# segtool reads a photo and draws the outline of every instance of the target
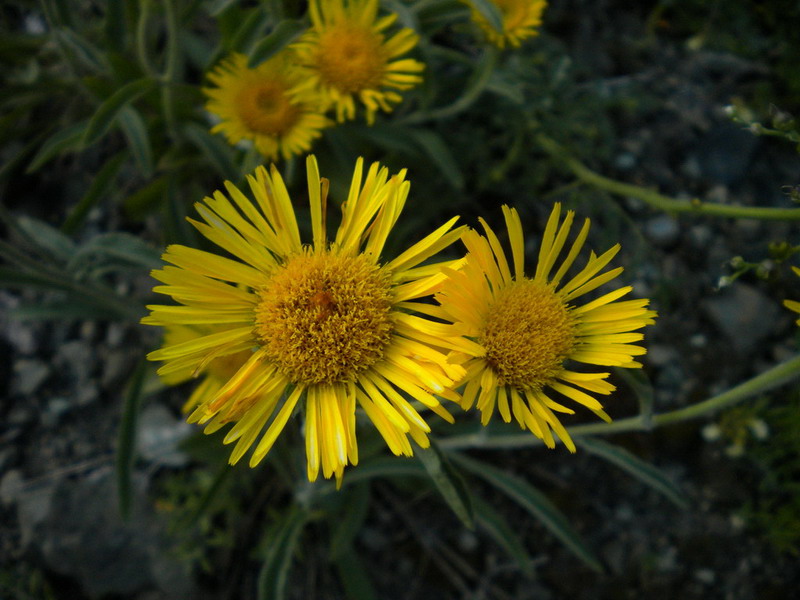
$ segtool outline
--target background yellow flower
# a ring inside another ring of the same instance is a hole
[[[378,17],[378,0],[312,0],[308,5],[313,27],[292,47],[298,52],[301,62],[312,71],[306,87],[319,90],[335,107],[338,121],[355,118],[357,99],[365,106],[367,122],[372,123],[377,110],[388,112],[403,98],[397,91],[406,90],[420,83],[424,65],[416,60],[399,58],[416,46],[419,36],[412,30],[404,27],[389,38],[384,32],[396,21],[397,14]]]
[[[531,37],[538,35],[538,28],[542,23],[542,14],[547,5],[546,0],[489,0],[491,4],[496,6],[502,17],[502,31],[498,31],[474,6],[469,0],[461,0],[471,6],[471,18],[479,26],[490,43],[502,49],[508,45],[512,47],[519,47],[522,41]]]
[[[222,132],[232,145],[242,140],[250,140],[267,159],[275,160],[279,157],[288,158],[308,151],[313,141],[321,135],[321,130],[333,124],[324,116],[325,106],[323,99],[312,89],[297,91],[297,87],[307,79],[308,74],[292,60],[289,52],[285,51],[252,69],[247,67],[247,57],[238,53],[233,54],[207,76],[217,87],[203,88],[204,92],[209,98],[205,109],[221,118],[221,122],[212,128],[213,133]]]

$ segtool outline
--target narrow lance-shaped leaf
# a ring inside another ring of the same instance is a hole
[[[545,495],[528,483],[518,477],[504,472],[485,463],[467,457],[463,455],[453,453],[451,456],[454,461],[506,494],[537,519],[571,551],[588,566],[598,572],[602,572],[603,568],[598,560],[570,524],[566,517]]]
[[[654,466],[642,460],[623,448],[591,437],[579,437],[575,436],[576,445],[597,456],[621,468],[640,481],[662,494],[679,507],[686,508],[688,504],[680,489],[668,479],[664,473]]]
[[[354,548],[350,547],[337,558],[334,562],[336,569],[343,586],[346,597],[350,600],[378,600],[378,596],[367,574],[368,570],[364,565]]]
[[[474,528],[474,517],[471,496],[461,476],[452,466],[443,452],[432,441],[429,449],[417,449],[415,453],[447,503],[462,522],[470,529]]]
[[[494,509],[490,504],[476,495],[473,499],[476,518],[479,527],[487,532],[516,562],[522,572],[528,576],[533,576],[532,560],[513,528],[509,525],[502,513]]]
[[[286,596],[286,585],[292,560],[302,532],[309,518],[309,514],[302,508],[294,506],[290,509],[291,513],[266,541],[267,554],[258,577],[258,600],[283,600]]]
[[[90,211],[107,192],[113,183],[121,167],[128,155],[128,151],[122,151],[109,159],[94,178],[87,192],[71,210],[61,227],[61,231],[70,235],[75,233],[83,223]]]
[[[409,129],[406,129],[406,135],[412,137],[417,144],[421,147],[451,185],[458,190],[463,189],[464,185],[464,179],[458,164],[447,146],[440,135],[432,131],[420,129]]]
[[[353,541],[360,530],[366,518],[369,509],[370,489],[366,482],[339,493],[349,494],[346,503],[346,507],[341,518],[332,522],[331,544],[329,555],[333,561],[341,556],[352,547]]]
[[[301,35],[306,28],[303,22],[296,20],[286,19],[277,24],[272,32],[255,45],[250,54],[248,65],[252,69],[267,60],[291,43]]]
[[[26,170],[28,174],[33,173],[50,160],[63,153],[78,149],[85,134],[88,120],[85,120],[57,132],[45,141],[31,161]]]
[[[138,363],[128,384],[120,426],[116,458],[118,495],[120,512],[123,517],[127,519],[130,513],[132,497],[132,471],[135,458],[136,435],[138,419],[142,396],[142,388],[147,362],[143,359]]]
[[[139,168],[143,178],[148,179],[152,177],[154,169],[152,148],[145,123],[137,110],[130,106],[125,106],[119,113],[118,118],[120,126],[127,141],[128,145]]]
[[[191,123],[186,126],[185,131],[187,137],[206,157],[224,179],[236,182],[239,176],[239,171],[231,155],[232,151],[229,145],[217,137],[211,134],[203,128],[195,124]]]
[[[102,103],[89,122],[83,138],[83,144],[87,146],[99,140],[110,128],[115,119],[123,108],[155,87],[156,81],[148,76],[128,83],[114,93]]]

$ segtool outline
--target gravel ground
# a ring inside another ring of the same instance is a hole
[[[707,441],[701,433],[712,418],[648,433],[620,435],[611,439],[662,469],[682,490],[689,507],[684,510],[595,457],[534,449],[476,454],[537,484],[564,512],[604,563],[605,573],[593,573],[513,504],[485,489],[485,497],[505,513],[534,557],[533,577],[521,578],[507,557],[484,533],[465,530],[440,501],[387,481],[374,485],[372,506],[357,543],[380,598],[576,598],[787,598],[800,586],[797,558],[774,547],[761,529],[743,517],[743,506],[757,501],[763,475],[747,457],[730,457],[725,440]],[[178,419],[179,392],[153,396],[142,418],[135,509],[130,522],[121,522],[115,505],[114,452],[122,406],[120,391],[140,356],[156,344],[155,333],[134,325],[86,321],[67,323],[17,322],[4,315],[29,296],[0,292],[1,375],[0,476],[0,592],[16,590],[17,597],[156,599],[251,597],[258,564],[241,555],[222,556],[210,574],[191,570],[177,558],[163,507],[154,501],[154,481],[186,466],[186,455],[168,450],[193,430]],[[682,39],[665,35],[643,43],[644,16],[612,2],[575,3],[554,7],[549,19],[575,62],[595,76],[587,82],[614,96],[638,98],[637,107],[613,115],[615,141],[608,162],[591,165],[610,177],[656,187],[666,194],[740,205],[784,206],[789,203],[781,188],[799,181],[798,157],[789,143],[756,137],[730,122],[723,107],[771,78],[769,65],[716,49],[689,49]],[[628,266],[636,294],[652,297],[661,317],[647,335],[646,371],[655,389],[656,411],[670,410],[710,397],[797,353],[797,336],[793,316],[780,305],[784,297],[800,298],[800,285],[786,276],[765,281],[749,275],[721,290],[716,287],[733,255],[760,261],[770,241],[797,241],[798,226],[779,223],[673,216],[657,213],[633,199],[614,199],[641,236],[624,249],[619,262]],[[339,598],[342,591],[330,575],[322,549],[311,544],[297,561],[290,587],[294,598]],[[618,417],[635,412],[635,403],[623,387],[611,412]],[[604,10],[619,20],[610,29]],[[789,398],[791,389],[773,396]]]

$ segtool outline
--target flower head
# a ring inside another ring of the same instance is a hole
[[[232,145],[242,140],[250,140],[259,152],[271,160],[275,160],[280,156],[286,158],[309,151],[313,140],[321,136],[321,130],[331,125],[331,121],[324,116],[325,106],[321,97],[312,90],[297,91],[296,87],[308,80],[306,71],[294,63],[287,52],[283,52],[252,69],[247,66],[248,58],[236,52],[209,73],[208,78],[217,87],[203,88],[209,99],[205,108],[222,120],[212,128],[212,133],[222,132]]]
[[[542,21],[541,16],[547,4],[545,0],[489,0],[491,4],[495,5],[501,14],[503,27],[502,32],[498,32],[492,25],[475,7],[471,5],[471,18],[482,30],[490,43],[502,49],[508,45],[515,48],[520,46],[523,40],[538,35],[537,27],[541,25]],[[462,0],[468,3],[468,0]]]
[[[175,298],[179,306],[153,305],[142,323],[166,327],[214,327],[213,332],[199,332],[189,341],[169,343],[147,357],[164,362],[159,374],[199,372],[223,358],[248,353],[245,362],[212,394],[205,395],[188,419],[205,425],[207,434],[234,422],[224,441],[237,443],[230,459],[233,464],[255,443],[250,466],[260,463],[295,411],[303,413],[309,480],[315,480],[319,471],[340,481],[346,464],[357,464],[356,407],[360,406],[395,454],[412,455],[409,437],[422,447],[430,445],[426,435],[430,429],[417,407],[429,409],[450,422],[453,418],[433,394],[458,401],[458,396],[447,388],[464,375],[463,367],[451,364],[437,344],[440,325],[414,314],[422,304],[414,301],[433,293],[445,278],[440,269],[455,262],[418,265],[459,238],[463,227],[451,231],[455,218],[388,262],[380,261],[384,244],[403,208],[410,187],[402,172],[389,178],[388,169],[374,163],[364,177],[362,160],[358,160],[339,229],[331,241],[326,235],[327,180],[320,178],[315,158],[307,159],[312,242],[304,245],[287,190],[277,170],[260,168],[248,179],[255,203],[226,181],[227,196],[220,191],[195,206],[204,222],[190,220],[200,232],[235,258],[177,245],[169,246],[163,257],[169,265],[152,273],[163,284],[153,290]]]
[[[356,98],[365,106],[367,122],[372,123],[377,110],[389,112],[402,98],[398,91],[406,90],[420,83],[424,65],[416,60],[399,58],[417,45],[418,35],[408,28],[403,28],[389,38],[384,32],[396,21],[397,15],[393,14],[378,18],[378,0],[310,0],[309,5],[312,27],[293,47],[302,63],[312,72],[307,87],[318,89],[323,96],[335,106],[338,121],[355,118]]]
[[[800,313],[800,302],[792,300],[785,300],[783,305],[795,312]],[[792,267],[793,272],[799,276],[800,276],[800,268]],[[800,326],[800,319],[798,319],[796,323]]]
[[[622,267],[600,273],[621,248],[617,245],[598,257],[592,252],[585,266],[571,278],[566,277],[585,241],[589,230],[588,218],[570,248],[559,264],[574,217],[571,210],[560,223],[560,205],[556,204],[546,224],[534,277],[524,275],[524,241],[520,219],[515,209],[503,207],[513,258],[513,273],[497,236],[482,219],[486,238],[471,230],[461,237],[468,250],[465,266],[457,270],[446,269],[450,277],[436,297],[441,306],[436,315],[452,322],[461,339],[459,354],[451,358],[466,368],[462,405],[467,410],[476,402],[484,424],[488,423],[496,407],[504,421],[510,422],[513,416],[521,427],[529,430],[551,447],[555,446],[554,431],[572,452],[576,448],[554,412],[573,414],[573,410],[553,400],[554,392],[585,406],[605,420],[610,420],[594,395],[608,395],[616,388],[606,380],[609,374],[573,370],[571,363],[631,368],[642,366],[633,359],[646,351],[634,343],[642,339],[642,333],[632,333],[654,322],[655,312],[647,309],[648,300],[618,300],[632,290],[625,286],[579,306],[572,301],[619,276]]]

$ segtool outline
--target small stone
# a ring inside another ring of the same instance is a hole
[[[754,348],[761,341],[771,334],[769,324],[778,322],[779,304],[754,287],[737,282],[737,284],[727,288],[715,297],[705,300],[701,306],[716,326],[728,339],[735,350],[744,355]]]
[[[55,427],[59,422],[62,416],[70,410],[71,406],[70,401],[62,397],[53,397],[48,402],[45,410],[41,416],[42,423],[47,427]]]
[[[176,418],[163,406],[159,404],[152,404],[145,408],[139,418],[139,424],[137,444],[137,450],[143,458],[157,464],[173,467],[184,466],[188,461],[186,454],[178,450],[179,443],[192,432],[193,427],[189,424]]]
[[[645,225],[645,230],[646,234],[652,243],[657,246],[663,248],[671,246],[677,241],[680,233],[678,221],[674,217],[667,215],[659,215],[648,220]]]
[[[111,348],[117,348],[122,344],[127,330],[125,326],[119,323],[110,323],[106,333],[106,343]]]
[[[655,367],[662,367],[678,359],[678,353],[673,347],[660,344],[653,344],[648,348],[647,359],[649,364]]]
[[[619,170],[623,171],[627,171],[631,169],[635,166],[637,161],[635,155],[629,152],[621,152],[614,160],[614,167]]]
[[[65,365],[73,375],[78,386],[88,380],[94,367],[94,359],[91,346],[85,340],[72,340],[61,345],[55,359],[57,364]]]
[[[0,480],[0,502],[5,506],[9,506],[15,503],[22,490],[23,478],[18,468],[7,472]]]
[[[42,361],[30,359],[20,359],[14,363],[14,379],[11,392],[25,396],[33,394],[44,382],[50,374],[50,368]]]
[[[464,552],[473,552],[478,546],[479,542],[475,534],[468,530],[462,528],[462,529],[458,538],[458,545],[460,550]]]
[[[699,581],[707,585],[713,584],[715,580],[715,573],[711,569],[707,569],[703,568],[705,569],[700,569],[695,572],[695,578]]]

